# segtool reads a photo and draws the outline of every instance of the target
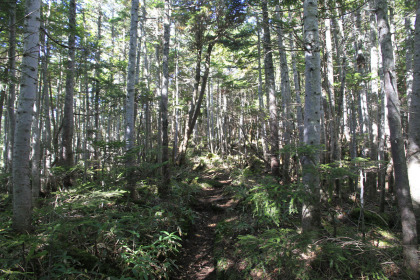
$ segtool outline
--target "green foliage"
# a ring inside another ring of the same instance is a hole
[[[186,188],[176,187],[177,197],[171,202],[156,203],[157,201],[146,193],[147,184],[142,186],[142,193],[145,199],[135,204],[125,201],[126,192],[118,186],[109,185],[105,189],[90,182],[63,192],[52,193],[53,197],[44,203],[43,207],[34,210],[36,233],[17,235],[11,229],[11,213],[10,204],[0,217],[0,272],[9,279],[106,279],[167,279],[172,271],[176,269],[175,258],[181,245],[181,237],[188,229],[195,216],[188,207],[186,198],[181,196],[181,192],[186,193]]]
[[[293,185],[289,186],[285,186],[277,184],[261,184],[250,189],[249,194],[246,201],[253,205],[253,212],[257,219],[265,220],[267,219],[277,226],[288,220],[290,215],[298,213],[297,207],[298,203],[302,200],[304,192],[300,191],[298,186]]]
[[[131,274],[135,277],[132,279],[141,279],[168,278],[169,274],[176,266],[173,259],[171,259],[169,254],[178,252],[178,248],[180,247],[180,237],[174,233],[169,233],[163,230],[158,236],[158,238],[151,245],[134,247],[131,241],[130,241],[122,245],[123,250],[121,254],[121,260],[123,269],[123,273]],[[133,235],[133,239],[140,238],[139,232],[130,231]]]
[[[265,277],[278,277],[283,274],[286,277],[281,279],[292,279],[293,275],[298,275],[296,268],[300,261],[297,252],[295,241],[298,235],[295,230],[285,228],[283,229],[269,229],[264,231],[258,235],[247,235],[239,236],[237,244],[238,246],[236,253],[243,255],[247,265],[245,274],[249,274],[254,270],[258,270],[267,271],[266,274],[272,274]],[[279,268],[276,271],[273,267]]]
[[[313,275],[319,278],[316,279],[350,279],[362,277],[369,279],[388,279],[385,274],[381,265],[381,260],[384,256],[373,247],[355,240],[348,238],[339,238],[335,239],[325,239],[319,241],[315,259],[310,263],[313,270]]]

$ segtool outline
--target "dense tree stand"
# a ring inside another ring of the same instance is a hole
[[[236,0],[190,1],[36,0],[0,1],[0,279],[265,279],[419,279],[420,177],[420,0],[306,0],[302,1]]]

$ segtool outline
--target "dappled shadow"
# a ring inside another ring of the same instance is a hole
[[[177,262],[179,272],[170,279],[186,279],[209,280],[216,279],[216,269],[214,257],[215,229],[218,223],[227,209],[233,205],[232,199],[224,196],[223,186],[231,183],[227,180],[210,180],[206,179],[205,182],[207,183],[199,193],[195,202],[192,207],[197,213],[197,217],[194,225],[183,242],[183,247],[179,258]]]

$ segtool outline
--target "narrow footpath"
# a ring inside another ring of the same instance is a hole
[[[227,181],[219,181],[223,187],[217,187],[213,186],[202,190],[198,195],[197,203],[193,206],[198,215],[194,225],[187,237],[183,242],[182,250],[177,264],[179,267],[178,274],[170,278],[180,280],[183,279],[206,280],[216,279],[216,271],[214,255],[215,229],[218,222],[222,220],[225,215],[227,209],[232,206],[233,200],[229,197],[225,197],[223,190],[225,185],[230,183]]]

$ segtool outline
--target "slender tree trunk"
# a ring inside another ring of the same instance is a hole
[[[184,161],[189,139],[193,129],[191,128],[193,115],[194,113],[194,109],[197,105],[195,101],[198,95],[200,82],[201,73],[201,69],[202,49],[203,48],[201,40],[201,36],[202,36],[200,27],[197,28],[195,35],[195,39],[197,44],[196,63],[195,76],[194,85],[194,89],[190,107],[188,115],[188,120],[184,130],[184,136],[178,151],[177,164],[183,164]]]
[[[418,5],[417,10],[415,28],[414,45],[416,46],[414,54],[413,82],[413,86],[411,94],[411,100],[409,110],[409,124],[408,147],[407,155],[408,165],[408,173],[410,184],[410,188],[413,205],[417,220],[418,230],[420,227],[420,152],[420,47],[420,1],[417,1]]]
[[[32,124],[32,138],[31,175],[32,199],[32,205],[37,207],[36,202],[39,196],[41,189],[40,173],[41,161],[41,148],[40,144],[41,138],[40,131],[40,127],[42,127],[42,122],[40,119],[40,106],[41,102],[40,93],[41,89],[37,93],[36,101],[34,105],[34,114]]]
[[[387,13],[387,0],[377,0],[376,14],[378,22],[379,40],[382,53],[384,80],[384,88],[387,99],[388,119],[390,130],[391,151],[394,164],[396,190],[396,194],[401,217],[403,241],[403,253],[406,264],[415,279],[418,279],[418,269],[417,238],[416,221],[412,205],[405,152],[404,147],[404,140],[402,134],[401,119],[397,87],[397,83],[394,60],[393,49],[389,24]]]
[[[270,132],[270,140],[271,144],[270,157],[271,171],[273,176],[277,177],[280,175],[279,152],[279,137],[278,124],[277,109],[275,87],[275,81],[273,59],[271,44],[270,30],[268,12],[267,4],[267,0],[262,0],[263,26],[264,34],[263,38],[264,54],[265,82],[266,88],[266,93],[268,97],[269,114]]]
[[[303,205],[302,214],[302,228],[304,232],[308,232],[312,230],[320,228],[320,211],[319,207],[320,191],[320,179],[317,170],[320,158],[320,114],[321,110],[320,105],[321,91],[320,48],[318,22],[318,4],[316,0],[304,0],[304,36],[305,58],[305,90],[304,135],[304,144],[312,149],[311,153],[303,156],[302,164],[303,170],[303,176],[302,180],[306,193],[306,200]]]
[[[347,56],[344,48],[343,31],[342,23],[341,19],[336,17],[335,14],[332,18],[332,23],[334,27],[334,40],[336,49],[338,64],[340,68],[339,75],[340,90],[338,91],[336,101],[337,108],[336,113],[337,135],[340,135],[340,131],[344,134],[344,138],[347,140],[350,138],[348,130],[347,119],[346,96],[346,70]],[[337,152],[341,155],[341,141],[338,142]]]
[[[98,6],[97,30],[97,34],[96,43],[97,43],[95,55],[95,66],[94,70],[95,74],[94,87],[92,94],[93,94],[94,108],[94,142],[93,147],[94,149],[93,158],[94,180],[98,180],[100,176],[100,172],[99,171],[101,166],[100,161],[100,148],[98,144],[102,141],[101,127],[100,122],[100,96],[101,86],[100,82],[101,70],[101,51],[102,29],[102,9],[100,3]]]
[[[8,125],[7,129],[8,131],[8,147],[7,151],[8,151],[5,165],[7,172],[12,174],[13,156],[14,144],[15,126],[16,122],[15,119],[16,79],[16,1],[9,1],[9,38],[8,61],[8,73],[9,89],[7,101]],[[11,183],[13,180],[13,176],[10,180],[9,189],[9,193],[12,194],[13,192],[13,184]]]
[[[174,163],[177,156],[178,144],[179,124],[179,112],[178,108],[179,104],[179,78],[178,80],[179,72],[179,52],[178,54],[179,46],[179,42],[176,42],[176,56],[175,77],[175,96],[174,101],[175,99],[174,114],[174,135],[173,156],[173,161]],[[177,39],[176,36],[175,34],[175,39]]]
[[[211,84],[209,80],[208,87],[206,97],[206,113],[207,129],[206,134],[207,132],[207,147],[210,152],[212,152],[212,148],[211,141],[212,143],[211,126],[211,109],[210,105],[211,91]]]
[[[43,172],[44,178],[44,189],[40,190],[45,193],[51,191],[46,187],[48,186],[47,182],[49,179],[50,170],[52,158],[52,134],[50,113],[49,84],[48,60],[49,55],[48,40],[47,35],[45,33],[41,35],[42,45],[42,56],[41,60],[43,81],[42,84],[42,118],[44,125],[39,127],[44,127],[42,134],[42,148],[43,156],[42,154],[44,168]],[[48,21],[41,24],[42,28],[46,28]],[[50,7],[49,5],[46,17],[47,18],[50,13]]]
[[[406,58],[406,85],[407,89],[406,93],[407,97],[408,108],[410,108],[411,104],[411,100],[413,89],[413,67],[414,45],[414,39],[412,34],[411,21],[410,17],[408,15],[405,19],[406,38],[405,43],[407,47]],[[410,119],[410,110],[408,110],[408,119]]]
[[[30,138],[33,113],[33,108],[36,98],[38,74],[39,40],[40,18],[40,0],[27,0],[25,6],[24,39],[24,44],[21,74],[22,73],[21,83],[17,113],[17,118],[14,142],[13,161],[13,228],[20,232],[26,232],[31,230],[32,207],[31,198],[30,171],[30,167],[29,163],[30,157]]]
[[[291,121],[293,120],[293,116],[291,108],[291,93],[289,71],[287,59],[286,52],[283,41],[283,27],[281,21],[281,17],[280,8],[277,4],[276,11],[278,23],[277,31],[278,39],[278,44],[280,56],[281,83],[281,88],[283,112],[282,116],[284,127],[283,135],[284,143],[286,147],[285,152],[282,153],[282,176],[285,184],[289,184],[291,180],[289,168],[290,168],[290,152],[288,152],[291,142],[292,126]]]
[[[165,0],[164,22],[163,49],[163,63],[162,67],[163,77],[163,82],[161,104],[162,133],[162,172],[163,180],[161,188],[159,190],[160,194],[164,196],[169,193],[170,176],[169,163],[169,154],[168,148],[169,144],[168,133],[168,98],[169,76],[169,71],[168,67],[169,55],[170,33],[170,0]]]
[[[210,147],[211,153],[214,153],[214,103],[213,99],[214,83],[209,84],[208,92],[209,96],[209,101],[210,119]]]
[[[161,74],[160,67],[161,63],[160,52],[160,44],[156,44],[155,47],[156,62],[155,66],[156,72],[155,71],[156,77],[156,99],[159,100],[158,109],[156,110],[157,128],[158,133],[157,134],[157,162],[162,165],[162,124],[161,111],[162,91],[162,87]],[[156,33],[159,33],[158,29]]]
[[[296,95],[297,111],[297,121],[299,133],[298,132],[299,138],[299,142],[303,144],[304,126],[304,121],[302,109],[301,94],[300,82],[299,75],[297,68],[296,57],[296,51],[293,51],[292,50],[291,58],[292,62],[293,76],[294,86]],[[294,50],[294,41],[293,34],[291,33],[289,34],[290,48]],[[291,20],[291,13],[289,16]]]
[[[330,119],[331,120],[330,129],[329,133],[331,138],[331,143],[330,147],[331,153],[331,161],[337,166],[341,166],[341,145],[339,139],[339,124],[340,120],[339,114],[336,109],[336,96],[334,86],[333,54],[332,39],[332,30],[333,23],[331,19],[327,18],[325,20],[325,29],[326,27],[325,36],[326,48],[325,52],[326,60],[327,88],[327,92],[331,116]],[[340,183],[339,179],[334,179],[335,190],[336,194],[340,197],[341,196]],[[327,9],[328,3],[326,0],[325,5]]]
[[[76,10],[76,0],[69,0],[69,30],[68,47],[69,45],[66,78],[64,113],[62,127],[62,142],[61,165],[66,168],[67,172],[63,182],[65,187],[70,187],[72,184],[72,179],[68,169],[72,167],[74,163],[74,157],[72,144],[74,131],[74,117],[73,106],[75,63],[75,56]]]
[[[268,160],[268,152],[266,140],[267,137],[266,132],[266,124],[265,117],[264,102],[262,86],[263,86],[262,77],[261,56],[261,29],[258,14],[257,17],[257,24],[258,46],[258,87],[259,109],[260,111],[258,117],[259,117],[259,121],[261,124],[262,131],[261,132],[262,146],[264,159]]]
[[[370,120],[371,120],[369,128],[371,132],[370,147],[370,160],[378,160],[379,155],[378,154],[379,143],[380,139],[378,138],[379,132],[378,130],[379,126],[379,121],[378,117],[380,104],[379,98],[378,75],[378,48],[376,20],[375,14],[372,12],[370,16],[370,38],[369,42],[370,46],[370,63],[371,75],[370,88],[371,98],[367,101],[372,104],[371,107]],[[372,195],[372,199],[375,199],[375,195],[378,188],[382,194],[383,190],[381,188],[380,181],[379,177],[381,173],[380,171],[375,173],[368,173],[369,183],[373,186],[370,188],[373,192]],[[369,3],[369,7],[373,8],[372,1]],[[379,171],[382,166],[382,162],[379,162]]]
[[[211,42],[208,46],[206,56],[205,67],[205,71],[202,80],[201,87],[197,102],[194,107],[194,111],[190,114],[191,118],[189,118],[185,133],[184,138],[180,146],[180,149],[178,153],[177,163],[178,165],[183,164],[185,158],[185,154],[188,147],[188,143],[194,130],[195,124],[197,120],[201,108],[201,104],[203,99],[206,88],[207,80],[209,75],[210,67],[211,53],[214,46],[215,42]],[[198,75],[200,72],[197,66],[196,72],[198,69]],[[194,86],[198,89],[198,85]],[[198,76],[198,82],[200,80]],[[196,79],[197,82],[197,76]]]
[[[1,91],[0,92],[0,136],[1,134],[1,129],[3,113],[3,107],[6,95],[5,91],[3,90]]]
[[[127,76],[127,92],[125,106],[125,142],[127,178],[127,189],[130,193],[131,198],[134,200],[138,200],[138,194],[136,190],[136,181],[134,177],[133,167],[134,167],[135,158],[133,150],[134,146],[135,128],[134,118],[135,88],[135,67],[136,61],[137,39],[138,13],[139,1],[137,0],[132,0],[131,7],[130,43]]]

